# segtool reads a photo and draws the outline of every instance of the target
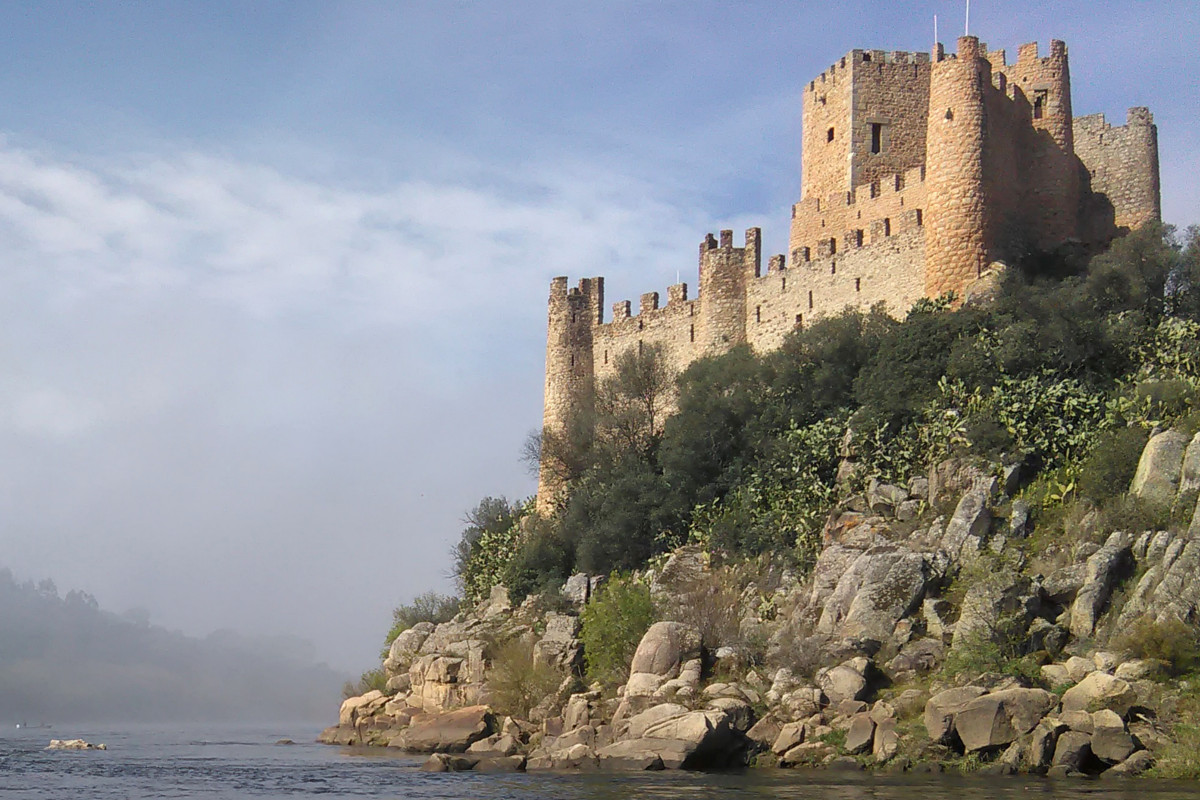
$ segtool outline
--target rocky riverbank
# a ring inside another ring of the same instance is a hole
[[[1018,495],[1018,466],[949,458],[902,487],[872,482],[829,514],[818,561],[804,577],[770,564],[729,565],[693,546],[640,575],[661,607],[678,611],[645,630],[622,686],[584,685],[580,612],[604,590],[600,578],[575,575],[556,598],[532,597],[512,607],[502,586],[486,602],[442,625],[418,624],[398,636],[385,661],[387,688],[348,699],[321,742],[377,746],[431,754],[427,769],[718,769],[751,765],[1042,773],[1058,776],[1133,776],[1179,756],[1177,720],[1193,695],[1182,664],[1151,656],[1146,640],[1165,642],[1167,654],[1200,613],[1200,516],[1194,507],[1200,483],[1200,438],[1161,430],[1146,445],[1129,496],[1187,508],[1183,523],[1160,530],[1108,530],[1097,512],[1068,521],[1053,539],[1030,522],[1030,510]],[[497,652],[513,641],[528,643],[531,661],[562,677],[557,686],[516,715],[495,713]],[[717,616],[733,624],[708,625]]]

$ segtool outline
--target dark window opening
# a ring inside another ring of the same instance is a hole
[[[638,353],[640,357],[643,353],[643,341],[639,340],[638,343]]]
[[[837,251],[836,238],[830,238],[830,254],[836,254]]]
[[[945,120],[954,120],[954,114],[952,109],[948,109],[945,113]]]
[[[831,264],[831,275],[836,274],[836,261],[832,261]]]
[[[795,317],[795,325],[798,329],[803,327],[803,315],[798,313]]]
[[[644,322],[643,320],[639,320],[638,325],[638,329],[639,331],[644,329]]]
[[[689,338],[690,342],[695,342],[695,335],[694,324],[689,326]]]
[[[813,292],[810,290],[808,293],[808,306],[810,310],[814,307]]]
[[[834,142],[835,131],[834,127],[830,127],[827,131],[827,142]]]
[[[806,246],[803,250],[803,260],[808,263],[811,259],[811,249]]]
[[[863,245],[864,239],[864,231],[861,229],[857,229],[854,234],[855,246],[860,247]]]
[[[861,290],[861,278],[856,278],[855,281],[855,286],[856,292],[862,291]]]
[[[1044,115],[1046,106],[1048,99],[1048,90],[1036,90],[1033,106],[1033,119],[1042,119]]]
[[[571,353],[570,358],[570,367],[574,369],[575,363],[575,355]]]
[[[870,197],[874,198],[878,197],[879,193],[878,183],[871,182],[870,187]],[[861,218],[861,212],[859,212],[859,218]]]
[[[786,277],[781,278],[781,292],[786,292]]]
[[[883,123],[872,123],[871,128],[871,153],[878,154],[882,152],[883,148]]]
[[[575,324],[576,322],[576,314],[573,312],[571,315],[571,324]]]
[[[871,62],[872,58],[871,54],[869,53],[864,53],[863,56],[863,62]]]
[[[884,236],[891,236],[891,227],[890,218],[885,218],[883,222],[884,232]]]
[[[604,352],[604,362],[603,362],[606,366],[608,363],[608,352],[606,349]]]
[[[761,324],[761,306],[756,306],[756,322]]]
[[[919,227],[923,225],[923,213],[921,209],[916,209],[915,214],[915,221],[917,226]]]

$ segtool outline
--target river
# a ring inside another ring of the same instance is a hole
[[[1067,798],[1151,800],[1200,799],[1200,784],[1147,781],[1116,782],[1071,780],[1058,782],[1037,778],[912,777],[816,771],[757,770],[735,774],[657,773],[619,774],[588,773],[479,775],[422,773],[419,769],[423,759],[387,752],[341,748],[312,744],[320,726],[270,725],[237,727],[148,725],[119,727],[75,726],[68,729],[0,731],[0,798],[38,798],[95,800],[149,798],[286,798],[321,797],[474,800],[704,800],[719,798],[801,800],[962,800],[966,798]],[[106,751],[45,751],[51,738],[81,738],[109,746]],[[283,737],[295,740],[295,745],[274,744]]]

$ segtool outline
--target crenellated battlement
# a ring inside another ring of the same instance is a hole
[[[613,303],[611,321],[603,321],[604,279],[585,278],[572,288],[565,277],[553,277],[550,288],[544,426],[555,431],[590,418],[596,381],[611,374],[622,354],[656,347],[675,373],[700,358],[744,344],[762,352],[780,346],[790,332],[843,309],[880,307],[900,316],[917,300],[951,291],[959,298],[969,295],[977,279],[998,262],[1012,263],[1034,250],[1051,251],[1070,240],[1097,251],[1126,230],[1159,218],[1157,128],[1148,108],[1130,108],[1124,126],[1111,126],[1103,115],[1073,116],[1068,51],[1062,40],[1051,40],[1044,56],[1036,42],[1018,46],[1015,61],[973,36],[958,37],[953,55],[936,42],[931,53],[853,49],[803,86],[800,199],[791,207],[788,255],[770,255],[763,270],[761,229],[749,228],[740,244],[730,229],[704,235],[698,247],[698,284],[693,298],[686,282],[674,286],[640,294],[635,314],[631,299]],[[539,507],[548,511],[561,485],[544,468],[539,481]]]
[[[857,65],[867,64],[906,65],[930,64],[931,54],[924,52],[870,50],[854,49],[844,56],[806,85],[804,92],[815,93],[847,77],[849,72]]]

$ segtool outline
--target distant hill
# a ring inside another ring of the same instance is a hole
[[[248,720],[276,721],[320,719],[337,700],[344,677],[321,663],[316,665],[311,645],[290,637],[252,638],[221,630],[201,640],[149,624],[144,615],[118,615],[101,609],[91,594],[72,590],[62,598],[51,580],[18,582],[8,569],[0,570],[0,720],[40,722],[93,721]]]

